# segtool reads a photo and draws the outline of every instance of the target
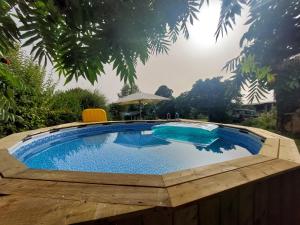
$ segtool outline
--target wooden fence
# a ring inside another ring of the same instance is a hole
[[[137,213],[110,218],[99,221],[92,221],[80,224],[91,225],[91,224],[106,225],[300,225],[300,169],[298,169],[287,173],[270,177],[232,189],[226,191],[189,204],[174,208],[157,207],[153,209],[142,211]]]

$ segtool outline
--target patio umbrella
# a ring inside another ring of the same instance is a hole
[[[140,92],[138,92],[121,98],[117,101],[114,103],[121,105],[127,105],[134,104],[138,104],[139,106],[140,119],[141,119],[142,109],[142,104],[151,103],[157,103],[161,101],[167,100],[171,100],[168,98],[162,97],[157,95]]]

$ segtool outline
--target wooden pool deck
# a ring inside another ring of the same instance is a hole
[[[293,140],[261,129],[244,127],[232,125],[224,125],[259,135],[265,139],[262,149],[258,155],[247,157],[207,166],[161,175],[140,175],[55,171],[33,170],[28,168],[9,154],[8,149],[30,135],[55,129],[86,125],[82,123],[72,123],[49,128],[45,128],[11,135],[0,140],[0,224],[6,225],[15,224],[70,224],[143,225],[240,225],[264,224],[275,225],[300,225],[300,156],[297,148]],[[199,122],[193,121],[181,120],[185,122]]]

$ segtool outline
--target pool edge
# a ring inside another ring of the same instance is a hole
[[[224,126],[247,130],[265,138],[264,143],[259,155],[246,157],[217,164],[161,175],[148,175],[108,174],[77,172],[51,172],[44,170],[37,171],[29,169],[22,163],[12,157],[7,149],[27,136],[40,132],[47,132],[51,129],[90,125],[95,123],[71,123],[12,135],[8,138],[0,139],[0,145],[6,142],[6,148],[0,148],[0,193],[6,195],[2,199],[3,205],[7,203],[8,207],[4,207],[5,215],[1,219],[7,219],[7,224],[14,224],[14,218],[23,217],[22,222],[36,220],[37,211],[43,224],[53,224],[53,218],[62,223],[83,223],[89,221],[108,220],[125,222],[129,220],[139,225],[138,221],[142,220],[152,225],[161,220],[181,221],[184,217],[184,223],[189,224],[190,217],[185,214],[201,217],[202,210],[204,210],[207,202],[211,210],[217,210],[223,198],[229,199],[230,203],[236,200],[235,193],[240,195],[253,189],[255,183],[255,193],[260,198],[264,198],[266,186],[276,184],[275,189],[280,184],[283,189],[282,194],[287,189],[294,187],[292,182],[296,182],[293,176],[300,175],[300,156],[296,145],[293,140],[261,129],[227,124],[221,124]],[[182,122],[193,122],[190,120],[182,120]],[[25,214],[15,212],[24,210]],[[29,206],[27,211],[25,206]],[[215,211],[209,211],[211,214]]]

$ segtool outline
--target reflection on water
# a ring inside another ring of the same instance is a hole
[[[116,138],[114,141],[114,143],[129,147],[134,147],[138,148],[147,147],[153,147],[161,145],[166,145],[170,144],[170,142],[166,140],[160,139],[156,137],[151,134],[151,131],[138,131],[134,132],[131,131],[127,132],[120,132],[118,133]]]
[[[29,154],[24,161],[29,168],[56,170],[65,170],[95,172],[128,173],[137,174],[162,174],[216,163],[251,155],[247,149],[220,137],[210,145],[205,147],[190,143],[165,140],[152,135],[150,131],[124,131],[126,132],[105,133],[89,136],[84,136],[58,143],[45,149],[33,149],[34,154]]]
[[[237,145],[234,144],[220,138],[217,139],[217,140],[210,145],[206,147],[199,146],[195,145],[196,148],[201,151],[203,150],[208,151],[212,151],[214,153],[221,153],[221,154],[227,151],[237,150]]]

